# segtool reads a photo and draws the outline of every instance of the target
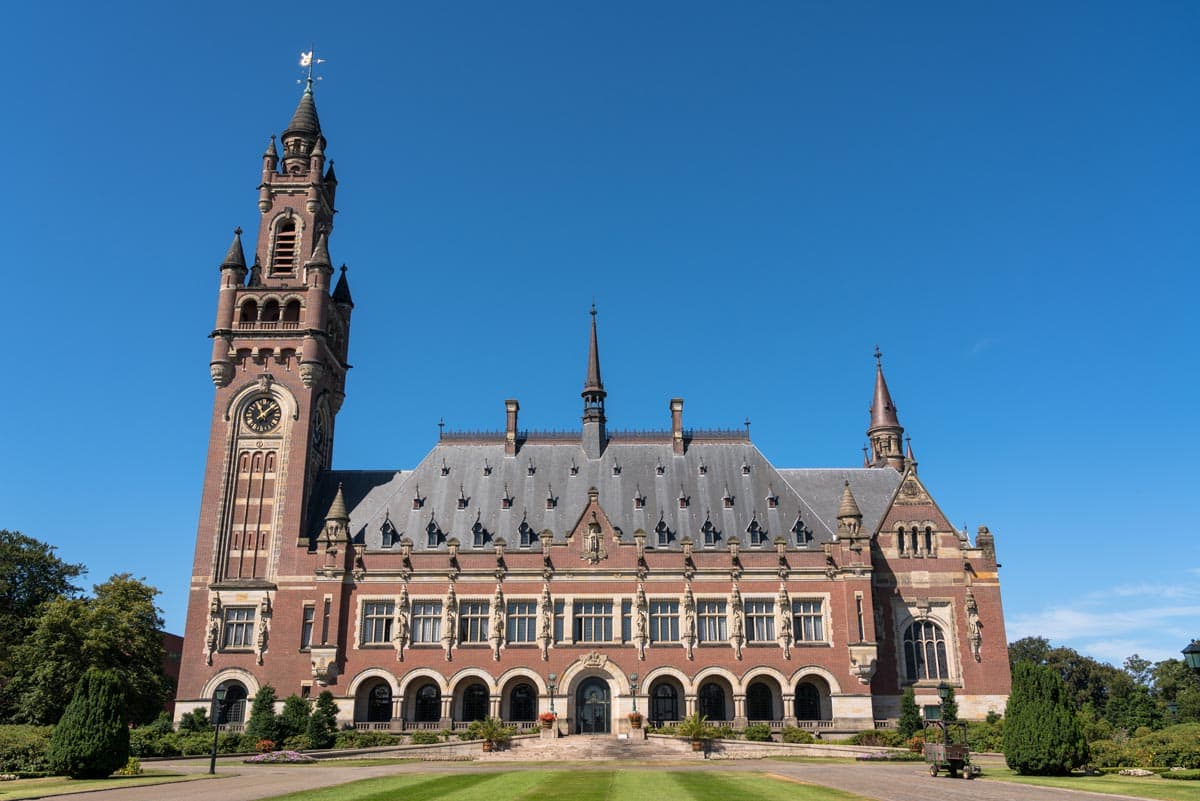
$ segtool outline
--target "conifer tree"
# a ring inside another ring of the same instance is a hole
[[[284,700],[283,708],[279,716],[279,735],[282,740],[306,733],[308,723],[311,712],[311,704],[308,699],[302,698],[298,695],[293,694]]]
[[[906,741],[922,730],[923,724],[919,709],[915,700],[914,688],[910,687],[904,690],[900,702],[900,713],[898,723],[898,732]]]
[[[115,673],[90,668],[78,682],[74,695],[53,732],[47,755],[52,772],[74,778],[104,778],[126,764],[129,754],[129,732],[124,714],[125,690]]]
[[[1012,688],[1005,714],[1003,748],[1008,767],[1023,775],[1064,775],[1087,761],[1088,749],[1078,717],[1061,678],[1053,669],[1022,660],[1014,666]]]
[[[309,718],[306,732],[312,748],[323,749],[333,747],[337,720],[337,706],[331,692],[327,690],[321,693]]]
[[[252,743],[267,740],[277,743],[280,739],[279,721],[274,710],[276,698],[274,688],[269,685],[264,685],[259,690],[255,697],[251,708],[251,712],[244,731],[244,737]]]

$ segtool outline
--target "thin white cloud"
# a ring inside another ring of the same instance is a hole
[[[1153,661],[1178,657],[1180,648],[1189,641],[1189,632],[1200,617],[1200,605],[1164,605],[1136,606],[1123,602],[1119,610],[1092,608],[1088,609],[1053,607],[1029,614],[1015,615],[1005,622],[1010,641],[1033,636],[1046,637],[1054,645],[1071,647],[1084,654],[1119,665],[1133,652]],[[1161,600],[1163,596],[1154,597],[1147,592],[1139,595],[1150,600]],[[1139,597],[1135,593],[1119,596],[1124,598]]]

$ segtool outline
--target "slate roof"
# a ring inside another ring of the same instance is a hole
[[[754,519],[766,532],[764,548],[771,548],[775,537],[784,536],[791,548],[816,549],[835,538],[838,505],[847,479],[864,516],[863,529],[873,531],[882,517],[901,477],[894,469],[775,469],[750,441],[692,442],[684,456],[675,456],[668,437],[658,441],[610,441],[600,460],[587,460],[577,436],[525,442],[514,457],[505,457],[503,441],[441,441],[412,471],[329,471],[319,482],[310,515],[310,537],[317,536],[340,482],[349,512],[351,536],[372,550],[397,548],[400,537],[410,537],[415,551],[445,550],[448,538],[456,537],[465,553],[474,547],[473,528],[477,522],[486,533],[483,548],[490,549],[495,538],[503,537],[511,550],[519,548],[519,528],[524,521],[536,535],[547,529],[560,542],[576,525],[588,501],[587,489],[596,487],[600,504],[624,539],[630,542],[639,528],[647,533],[647,547],[659,547],[655,530],[661,519],[672,534],[667,549],[679,550],[682,537],[690,537],[698,550],[703,548],[702,528],[708,519],[718,532],[715,548],[725,549],[731,537],[737,537],[745,549],[751,547],[747,529]],[[808,530],[805,546],[799,546],[793,528],[798,518]],[[442,534],[432,550],[426,533],[431,521]],[[511,498],[510,508],[503,508],[502,498]],[[778,498],[773,509],[768,501],[769,495]],[[640,509],[634,498],[645,498]]]

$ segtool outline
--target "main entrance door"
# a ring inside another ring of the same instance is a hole
[[[610,707],[610,692],[606,682],[598,678],[589,678],[582,683],[576,695],[576,734],[604,734],[611,732]]]

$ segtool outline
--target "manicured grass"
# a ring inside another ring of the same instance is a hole
[[[212,778],[206,775],[187,775],[163,772],[148,772],[138,776],[115,776],[103,779],[85,780],[75,780],[62,777],[52,777],[36,779],[24,779],[0,784],[0,799],[34,799],[54,795],[172,783]]]
[[[1051,787],[1108,794],[1125,795],[1161,801],[1200,801],[1200,782],[1166,780],[1158,777],[1130,777],[1114,775],[1088,776],[1078,774],[1062,777],[1021,776],[1004,767],[986,767],[983,778],[1029,785]]]
[[[558,801],[565,798],[574,801],[710,801],[855,801],[861,797],[840,791],[773,778],[761,773],[722,773],[710,772],[585,770],[571,771],[518,770],[499,773],[449,774],[432,776],[414,774],[373,779],[317,790],[276,797],[273,801],[393,801],[398,798],[411,801]]]

